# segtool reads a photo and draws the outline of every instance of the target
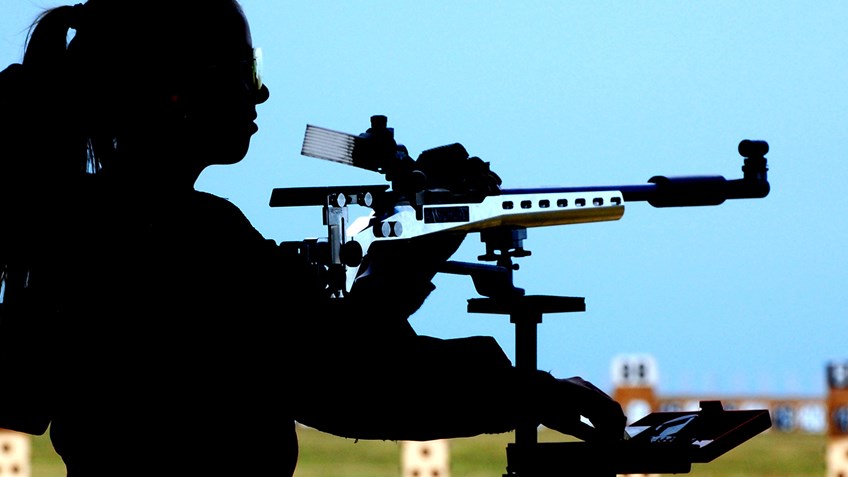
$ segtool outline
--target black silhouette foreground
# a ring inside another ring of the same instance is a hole
[[[262,82],[248,24],[238,4],[230,0],[157,0],[145,2],[93,0],[48,10],[35,22],[22,63],[8,66],[0,75],[3,149],[0,153],[0,200],[3,206],[0,260],[4,290],[0,318],[5,381],[15,383],[13,392],[0,392],[0,427],[50,436],[71,477],[99,475],[292,475],[297,459],[296,421],[337,435],[363,439],[426,440],[512,431],[518,423],[537,423],[592,442],[620,440],[626,420],[619,404],[581,377],[559,379],[543,371],[516,368],[491,337],[444,339],[417,335],[407,320],[433,290],[432,278],[466,237],[461,233],[430,239],[381,244],[368,252],[368,271],[342,301],[329,298],[310,280],[311,269],[259,233],[231,202],[193,188],[198,175],[208,166],[238,163],[246,156],[256,125],[256,106],[269,99],[269,88]],[[462,181],[477,181],[470,168]]]

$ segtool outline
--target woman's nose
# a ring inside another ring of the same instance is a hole
[[[261,104],[267,101],[270,96],[270,92],[267,85],[263,84],[260,89],[256,92],[255,96],[255,100],[256,104]]]

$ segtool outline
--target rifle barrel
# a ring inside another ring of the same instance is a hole
[[[576,187],[530,188],[502,189],[502,195],[556,192],[554,193],[571,192],[616,191],[621,193],[625,203],[630,202],[645,201],[656,207],[680,207],[718,205],[729,199],[762,198],[768,194],[770,188],[764,172],[755,178],[746,178],[734,180],[727,180],[721,176],[690,176],[674,177],[656,176],[650,179],[649,183],[634,185]]]
[[[743,199],[762,198],[768,195],[770,188],[767,177],[767,162],[765,155],[770,150],[766,141],[745,139],[740,142],[738,148],[739,153],[744,159],[742,179],[727,180],[722,176],[685,176],[677,177],[655,176],[650,179],[647,184],[606,186],[537,188],[509,189],[500,190],[502,195],[553,192],[557,193],[568,192],[617,191],[621,193],[624,202],[646,201],[655,207],[676,207],[718,205],[729,199]]]

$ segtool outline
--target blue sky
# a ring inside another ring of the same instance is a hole
[[[414,158],[425,149],[456,142],[490,163],[507,187],[643,184],[653,175],[722,175],[731,180],[742,176],[737,144],[743,139],[768,140],[771,194],[764,199],[729,201],[717,207],[655,209],[642,202],[626,204],[623,218],[613,222],[529,229],[525,245],[533,254],[520,260],[514,282],[529,293],[586,297],[587,312],[547,315],[539,328],[539,366],[561,376],[580,375],[610,390],[610,365],[615,355],[635,353],[652,355],[658,364],[659,392],[824,396],[826,362],[848,360],[846,277],[846,128],[848,116],[848,3],[821,1],[610,2],[528,1],[342,1],[275,2],[243,0],[256,45],[262,47],[271,99],[260,107],[259,130],[247,159],[237,165],[207,169],[197,186],[236,202],[265,236],[281,241],[326,236],[319,208],[269,208],[270,192],[277,187],[383,183],[381,175],[299,155],[307,123],[356,134],[368,128],[370,115],[383,114]],[[411,321],[420,333],[444,337],[492,334],[513,357],[513,329],[506,317],[465,313],[466,300],[478,296],[467,276],[438,275],[436,291]],[[61,4],[45,0],[5,0],[0,23],[0,59],[4,65],[20,59],[27,26],[41,8]],[[468,237],[454,259],[474,261],[484,248],[476,235]],[[368,211],[351,207],[353,216]]]

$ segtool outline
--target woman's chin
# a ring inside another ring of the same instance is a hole
[[[238,163],[246,157],[249,147],[249,140],[239,143],[230,142],[225,144],[218,142],[215,144],[210,144],[211,147],[205,148],[205,162],[209,165],[229,165]]]

